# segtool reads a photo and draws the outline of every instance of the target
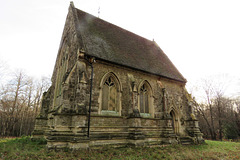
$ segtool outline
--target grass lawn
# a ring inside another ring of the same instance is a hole
[[[104,160],[108,159],[121,160],[130,160],[143,159],[147,160],[154,159],[205,159],[213,160],[212,159],[218,160],[227,159],[240,159],[240,143],[230,142],[226,142],[212,141],[206,140],[206,145],[189,145],[185,146],[179,145],[174,145],[162,146],[151,148],[147,147],[139,148],[121,148],[117,149],[105,147],[100,150],[92,150],[70,151],[61,151],[57,152],[53,151],[47,151],[45,147],[44,141],[32,142],[29,137],[21,137],[23,138],[5,139],[0,139],[0,159],[15,159],[13,160],[22,159],[52,159],[50,160],[57,159],[80,159],[100,159]]]

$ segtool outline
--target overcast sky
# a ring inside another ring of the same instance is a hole
[[[74,0],[75,7],[128,30],[146,38],[150,40],[154,39],[188,81],[189,84],[193,85],[203,77],[208,77],[211,75],[227,75],[231,80],[231,82],[229,94],[236,94],[240,88],[240,26],[240,0],[137,0]],[[64,0],[0,0],[0,42],[1,46],[0,53],[0,59],[6,61],[11,69],[24,69],[27,74],[38,77],[51,75],[53,70],[70,1]],[[100,6],[100,15],[97,14]]]

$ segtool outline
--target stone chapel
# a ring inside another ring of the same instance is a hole
[[[47,141],[47,148],[68,148],[72,149],[91,148],[99,147],[105,145],[109,145],[114,147],[130,145],[136,146],[155,145],[180,143],[183,144],[198,144],[204,142],[202,138],[202,134],[199,129],[198,122],[194,115],[192,107],[193,103],[191,96],[185,89],[186,80],[156,43],[103,20],[80,10],[74,7],[71,1],[69,9],[52,77],[52,84],[48,91],[44,93],[42,101],[41,111],[36,120],[35,128],[32,135],[34,139],[44,137]]]

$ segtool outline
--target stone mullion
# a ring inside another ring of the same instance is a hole
[[[110,90],[110,86],[108,86],[108,104],[107,102],[108,106],[108,111],[110,107],[110,92],[111,94]]]

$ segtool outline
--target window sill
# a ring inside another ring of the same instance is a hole
[[[152,118],[151,114],[149,113],[140,113],[140,116],[144,118]]]
[[[120,116],[119,112],[115,111],[103,110],[101,111],[101,115],[108,116]]]

